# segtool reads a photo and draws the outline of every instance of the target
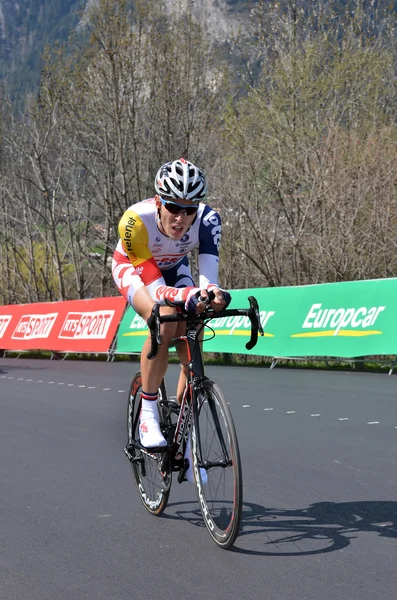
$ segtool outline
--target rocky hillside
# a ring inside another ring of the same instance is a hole
[[[43,50],[48,43],[51,47],[68,39],[69,33],[84,22],[84,12],[90,4],[99,2],[101,0],[0,0],[0,80],[17,89],[18,93],[23,95],[28,91],[33,91],[36,87],[40,77]],[[190,6],[197,17],[206,24],[215,40],[221,42],[230,36],[231,30],[238,28],[244,30],[244,22],[252,5],[261,0],[163,0],[168,10]],[[368,15],[373,15],[380,10],[393,12],[397,4],[397,0],[389,2],[383,0],[350,0],[332,0],[332,4],[343,14],[348,6],[354,14],[356,6],[363,7]],[[315,12],[320,4],[327,6],[326,0],[295,0],[296,3],[310,12]],[[280,5],[291,0],[280,0],[276,3],[272,0],[262,1]],[[127,0],[133,4],[135,0]],[[159,0],[145,0],[155,2]]]
[[[16,86],[20,92],[34,89],[39,79],[41,64],[41,55],[46,44],[53,46],[58,42],[66,41],[70,31],[78,26],[81,16],[81,10],[96,0],[0,0],[0,80],[6,80]],[[195,12],[199,18],[205,20],[214,36],[218,38],[226,37],[232,23],[237,23],[248,7],[250,0],[195,0],[193,7]],[[165,0],[169,9],[173,9],[177,5],[184,5],[192,0]]]
[[[41,66],[41,56],[46,43],[53,45],[66,39],[71,29],[78,23],[79,17],[78,11],[81,6],[81,0],[0,0],[0,80],[8,79],[22,91],[34,88],[38,80]]]

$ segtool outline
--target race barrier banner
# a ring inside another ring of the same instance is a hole
[[[216,334],[215,338],[204,342],[204,351],[280,357],[324,356],[349,358],[370,355],[397,355],[397,278],[387,279],[288,287],[235,290],[231,292],[233,299],[231,308],[248,308],[248,296],[253,294],[258,300],[262,325],[265,333],[253,350],[247,351],[245,346],[250,334],[250,323],[247,317],[214,318],[210,324]],[[117,352],[139,352],[147,335],[146,323],[129,307],[120,325],[117,337]],[[207,328],[205,338],[211,337],[211,332]]]
[[[33,304],[0,306],[0,350],[49,350],[57,352],[85,352],[100,353],[109,351],[127,302],[122,296],[95,299]]]

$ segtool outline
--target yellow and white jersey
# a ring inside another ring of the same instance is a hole
[[[166,297],[177,297],[175,289],[190,288],[194,285],[188,264],[187,256],[195,247],[199,248],[199,288],[206,289],[211,285],[218,285],[219,247],[221,236],[221,221],[218,213],[205,204],[200,203],[196,217],[186,234],[178,241],[171,240],[159,230],[156,219],[157,209],[154,199],[148,199],[133,205],[126,210],[119,223],[120,239],[114,253],[112,269],[114,280],[120,291],[132,305],[134,293],[142,286],[146,286],[153,299],[159,304],[163,304]]]

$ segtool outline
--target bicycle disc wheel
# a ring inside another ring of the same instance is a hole
[[[233,544],[239,532],[242,508],[242,474],[241,463],[236,432],[231,413],[226,401],[219,387],[210,380],[205,380],[202,385],[197,398],[198,410],[193,420],[192,437],[193,468],[200,507],[206,527],[214,541],[222,548],[228,548]]]
[[[167,450],[160,452],[150,452],[141,447],[139,436],[139,416],[141,408],[141,400],[142,382],[141,375],[139,371],[132,380],[128,398],[127,421],[128,442],[126,448],[126,453],[130,460],[140,499],[150,514],[159,516],[167,506],[172,480],[172,474]],[[166,396],[166,392],[164,382],[162,382],[159,393],[160,429],[167,429],[168,423],[163,421],[163,411],[160,403]]]

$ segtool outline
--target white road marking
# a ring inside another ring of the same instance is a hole
[[[31,382],[34,380],[32,379],[26,379],[22,377],[16,378],[13,376],[1,375],[0,378],[3,379]],[[66,384],[63,382],[59,382],[56,384],[60,386],[65,385],[69,387],[74,387],[75,384],[72,383]],[[78,388],[96,389],[96,386],[79,385]],[[380,421],[368,421],[367,424],[372,425],[380,424]],[[312,417],[319,417],[322,415],[319,413],[313,413],[309,415]],[[347,421],[350,419],[347,417],[339,417],[338,420],[341,421]],[[275,409],[272,407],[268,407],[263,409],[265,411],[272,411]],[[286,414],[296,414],[297,411],[291,410],[286,412]],[[244,408],[249,408],[252,406],[249,404],[245,404],[241,406]],[[120,389],[117,393],[126,393],[126,389]],[[103,391],[110,391],[112,388],[103,388]],[[45,380],[37,380],[36,383],[43,383]],[[57,382],[52,381],[48,381],[47,384],[53,384]],[[175,396],[170,396],[170,398],[175,398]],[[230,406],[230,401],[226,403]],[[397,430],[397,425],[393,427]]]
[[[350,465],[346,465],[346,467],[352,470],[354,470],[361,473],[366,473],[363,470],[359,469],[356,467],[354,467]]]
[[[333,460],[333,462],[348,469],[356,471],[360,473],[366,474],[366,472],[358,468],[342,462],[341,460]],[[365,484],[363,485],[368,485],[363,482],[360,482]]]

